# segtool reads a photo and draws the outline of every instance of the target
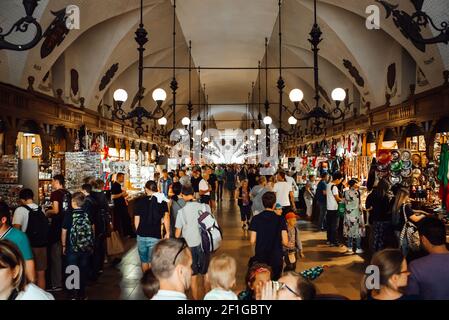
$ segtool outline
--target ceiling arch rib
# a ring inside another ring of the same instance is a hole
[[[119,1],[115,0],[111,1],[89,1],[57,0],[50,0],[39,23],[46,28],[55,18],[51,11],[57,11],[62,9],[71,4],[76,4],[80,9],[80,30],[71,30],[65,37],[61,44],[55,48],[51,54],[42,60],[39,52],[43,42],[31,50],[29,52],[23,73],[21,73],[21,82],[15,84],[26,88],[28,75],[36,78],[36,81],[40,81],[61,55],[78,37],[91,28],[113,17],[125,14],[128,12],[137,10],[140,6],[140,2],[135,0]],[[155,6],[165,3],[170,0],[144,0],[144,7]],[[36,64],[38,68],[33,67]]]
[[[79,81],[80,93],[85,99],[87,106],[97,106],[100,100],[94,101],[93,96],[98,95],[100,79],[113,64],[119,63],[119,72],[128,57],[137,56],[137,48],[134,54],[130,49],[131,32],[135,28],[138,17],[137,11],[133,11],[126,14],[114,17],[90,29],[77,38],[65,52],[66,68],[66,74],[69,74],[71,69],[77,70],[82,81]],[[159,13],[158,6],[155,11],[153,7],[145,9],[145,17],[150,17]],[[115,53],[117,47],[125,47],[126,53],[121,56]],[[66,80],[66,92],[70,92],[70,82]]]

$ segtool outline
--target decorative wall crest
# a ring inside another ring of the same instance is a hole
[[[364,87],[365,82],[363,78],[361,76],[357,68],[353,65],[351,61],[344,59],[343,62],[343,64],[355,81],[360,87]]]
[[[119,66],[119,63],[115,63],[107,70],[105,74],[102,78],[99,86],[99,90],[101,91],[105,89],[107,85],[111,82],[112,79],[115,75],[118,70]]]
[[[50,55],[56,47],[60,45],[70,31],[66,25],[66,8],[64,8],[55,12],[51,11],[55,18],[50,25],[46,30],[43,35],[44,41],[41,47],[41,52],[40,50],[41,58],[43,59]]]

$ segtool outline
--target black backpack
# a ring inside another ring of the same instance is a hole
[[[49,223],[48,219],[43,212],[41,206],[36,209],[32,209],[28,206],[24,205],[23,207],[28,210],[28,223],[26,233],[30,242],[31,247],[39,248],[42,247],[46,247],[48,243],[49,227]]]
[[[62,217],[66,215],[67,214],[71,214],[72,210],[71,199],[72,201],[72,196],[70,192],[66,190],[64,190],[64,192],[62,204]]]

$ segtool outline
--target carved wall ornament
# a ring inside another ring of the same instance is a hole
[[[57,47],[62,43],[66,36],[70,31],[66,25],[66,18],[67,20],[66,11],[66,7],[56,12],[52,11],[51,12],[55,17],[50,25],[43,34],[43,38],[45,38],[40,50],[41,58],[43,59],[50,55],[56,47]]]
[[[363,78],[361,76],[357,68],[353,65],[351,61],[344,59],[343,62],[343,64],[355,81],[360,87],[364,87],[365,82]]]
[[[388,68],[387,75],[387,81],[386,92],[389,96],[389,98],[387,98],[387,101],[391,100],[391,98],[395,97],[397,93],[396,70],[396,63],[392,63]]]
[[[49,70],[42,79],[41,83],[38,85],[38,89],[45,92],[51,92],[52,90],[51,75]]]
[[[429,65],[433,63],[434,61],[435,63],[435,59],[434,57],[430,57],[432,58],[423,61],[425,65]]]
[[[71,69],[70,73],[71,77],[71,93],[75,96],[77,96],[79,92],[79,75],[76,69]]]
[[[429,84],[429,82],[426,77],[422,69],[418,68],[417,73],[417,82],[418,86],[423,87],[428,86]]]
[[[119,63],[115,63],[107,70],[105,74],[102,78],[99,87],[99,91],[103,91],[110,82],[115,75],[118,70],[119,66]]]

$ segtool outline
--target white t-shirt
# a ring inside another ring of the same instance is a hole
[[[238,300],[238,298],[236,294],[234,292],[230,291],[226,291],[220,288],[216,288],[214,289],[213,289],[205,295],[204,300]]]
[[[292,177],[286,175],[285,178],[286,178],[286,182],[290,183],[292,186],[293,189],[296,185],[296,183]]]
[[[29,214],[29,210],[21,206],[16,209],[13,216],[13,225],[21,225],[21,231],[26,232],[26,231],[28,224]],[[26,205],[34,210],[38,208],[38,205],[33,203],[33,204]]]
[[[334,195],[338,195],[339,194],[337,186],[331,182],[332,183],[328,183],[326,188],[327,206],[327,210],[331,210],[335,211],[338,210],[338,203],[335,198]]]
[[[209,186],[208,182],[204,179],[202,179],[199,184],[199,189],[200,191],[204,191],[209,190]],[[208,192],[203,195],[210,195],[210,192]]]
[[[276,201],[283,207],[285,207],[290,206],[290,202],[289,195],[292,190],[292,184],[288,182],[284,181],[280,182],[276,182],[272,191],[276,193]]]
[[[167,290],[162,290],[160,289],[157,293],[151,300],[187,300],[187,296],[183,293],[175,291]]]
[[[24,291],[20,292],[16,298],[16,300],[55,300],[52,294],[49,293],[43,290],[34,284],[30,283],[26,286]]]

